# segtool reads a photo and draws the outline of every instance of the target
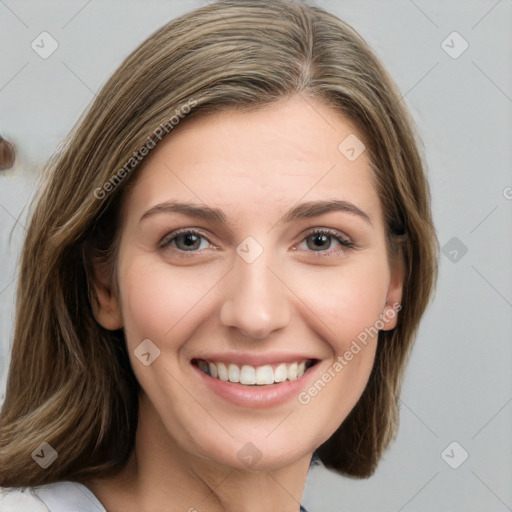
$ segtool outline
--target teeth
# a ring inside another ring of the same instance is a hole
[[[230,364],[229,367],[229,381],[233,383],[236,383],[240,382],[240,370],[238,366],[234,364]]]
[[[274,372],[274,381],[277,382],[282,382],[286,380],[287,378],[287,368],[285,363],[283,363],[278,366]]]
[[[256,369],[256,384],[261,385],[266,385],[274,383],[274,373],[271,366],[265,365],[266,366],[261,366]]]
[[[248,385],[252,385],[256,383],[256,372],[254,367],[248,365],[244,365],[241,367],[240,378],[240,383],[243,384]]]
[[[291,382],[291,380],[296,380],[297,378],[297,370],[298,364],[296,363],[292,363],[288,368],[288,378]]]
[[[210,374],[209,368],[209,364],[206,362],[202,360],[199,360],[198,363],[198,367],[204,372]]]
[[[218,377],[219,379],[224,381],[228,381],[228,371],[226,365],[223,363],[217,363],[217,367]]]
[[[220,362],[215,363],[202,360],[198,360],[197,364],[200,369],[211,376],[226,382],[239,383],[245,385],[268,385],[283,382],[287,380],[295,380],[303,376],[306,370],[313,365],[312,361],[305,361],[289,363],[280,363],[274,368],[270,365],[266,365],[255,367],[248,365],[239,366],[235,364],[228,364]]]

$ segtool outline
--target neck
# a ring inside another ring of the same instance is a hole
[[[139,423],[137,428],[135,448],[123,470],[115,477],[90,480],[84,483],[98,498],[108,512],[148,512],[152,511],[171,512],[177,511],[196,512],[299,512],[301,502],[312,453],[279,468],[258,471],[250,470],[240,471],[183,450],[168,433],[146,398],[141,400],[139,410]]]

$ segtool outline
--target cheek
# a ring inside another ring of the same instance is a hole
[[[371,328],[379,319],[385,306],[389,281],[389,267],[378,259],[368,258],[362,258],[346,267],[333,269],[332,272],[325,271],[312,273],[303,273],[295,278],[297,292],[304,300],[308,307],[310,316],[316,317],[323,326],[322,330],[334,353],[339,354],[348,350],[352,340],[356,339],[366,329]]]
[[[325,428],[322,431],[323,437],[318,437],[318,443],[325,441],[340,425],[358,401],[366,386],[374,361],[378,337],[378,330],[375,325],[381,317],[385,303],[389,281],[389,268],[377,259],[360,259],[356,264],[337,269],[331,273],[325,272],[316,274],[314,279],[305,274],[297,284],[302,290],[302,294],[309,309],[310,323],[316,322],[316,329],[321,332],[331,352],[331,357],[323,361],[314,380],[310,384],[299,396],[298,400],[305,408],[308,417],[320,419]]]
[[[139,383],[155,403],[160,402],[160,411],[168,408],[169,401],[173,403],[176,411],[192,406],[189,395],[183,393],[181,387],[176,385],[176,381],[184,382],[188,365],[180,357],[181,349],[194,332],[211,314],[208,302],[207,291],[214,287],[218,279],[211,271],[206,275],[193,269],[189,271],[185,268],[174,269],[164,262],[157,262],[146,254],[127,254],[124,264],[120,261],[119,270],[122,314],[131,365]],[[137,347],[148,338],[160,351],[155,361],[147,366],[139,360]],[[183,412],[176,412],[176,416],[181,416]]]
[[[161,262],[148,261],[144,256],[130,258],[130,263],[124,267],[120,266],[120,281],[124,284],[121,290],[123,318],[128,339],[132,344],[138,339],[166,340],[166,344],[176,337],[171,334],[181,333],[190,323],[190,319],[202,309],[198,306],[208,290],[215,286],[215,280],[211,274],[203,276],[194,271],[188,272],[184,268],[172,271],[169,265]]]

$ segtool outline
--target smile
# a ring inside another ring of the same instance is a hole
[[[246,364],[240,365],[231,363],[207,361],[203,359],[195,359],[191,362],[196,365],[199,369],[209,376],[219,380],[248,386],[269,385],[296,380],[303,376],[305,372],[315,364],[316,360],[311,359],[292,362],[284,362],[273,364],[267,364],[259,366],[253,366]]]

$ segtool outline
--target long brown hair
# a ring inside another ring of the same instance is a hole
[[[0,414],[0,486],[18,487],[113,474],[121,470],[133,448],[137,422],[139,385],[130,367],[123,331],[106,331],[95,320],[92,310],[91,264],[98,259],[109,265],[114,282],[120,205],[127,188],[141,169],[141,152],[158,144],[174,125],[219,110],[241,109],[254,110],[296,93],[320,101],[351,119],[364,139],[384,214],[390,247],[397,236],[406,271],[402,307],[395,330],[379,332],[375,364],[364,393],[346,420],[317,453],[326,466],[351,477],[367,477],[373,473],[383,451],[397,433],[398,405],[403,370],[422,315],[430,299],[436,278],[437,242],[431,216],[429,191],[414,129],[398,90],[364,40],[347,24],[321,9],[289,0],[223,0],[194,11],[164,25],[128,56],[102,89],[92,105],[45,167],[45,183],[34,207],[21,258],[14,336],[5,400]],[[56,461],[44,470],[33,460],[32,453],[46,442],[59,454]]]

